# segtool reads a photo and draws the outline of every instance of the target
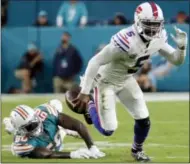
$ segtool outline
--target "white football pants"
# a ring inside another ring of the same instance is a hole
[[[134,78],[133,75],[126,80],[124,85],[120,87],[108,83],[100,82],[98,83],[94,89],[94,98],[100,122],[101,125],[103,129],[110,131],[112,131],[116,130],[118,125],[116,113],[116,96],[118,97],[121,103],[123,103],[126,108],[132,117],[137,120],[146,118],[150,115],[149,114],[145,101],[143,97],[143,94],[138,84]]]

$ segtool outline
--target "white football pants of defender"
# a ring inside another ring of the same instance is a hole
[[[126,80],[124,85],[119,87],[120,86],[113,85],[102,81],[98,82],[98,83],[94,89],[94,98],[96,105],[97,111],[99,118],[100,123],[103,129],[108,131],[112,131],[116,130],[118,125],[116,113],[116,96],[118,97],[120,101],[126,108],[132,117],[136,120],[147,118],[149,114],[145,101],[143,97],[143,94],[138,84],[134,78],[133,75]]]

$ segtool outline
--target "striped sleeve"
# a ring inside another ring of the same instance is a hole
[[[37,115],[41,115],[41,116],[43,115],[39,113],[44,113],[44,112],[49,115],[54,115],[52,116],[58,117],[59,112],[58,111],[56,108],[49,103],[44,103],[46,104],[43,104],[35,108],[35,110],[37,114]]]
[[[13,143],[11,148],[12,150],[13,155],[19,156],[23,157],[29,155],[34,149],[34,147],[32,145],[28,144],[23,144],[25,145],[21,144],[17,144]]]
[[[119,32],[113,36],[112,36],[111,40],[113,44],[121,50],[121,51],[128,52],[128,51],[130,47],[130,46],[127,36],[121,31]]]
[[[48,113],[57,117],[58,117],[58,112],[56,108],[53,106],[49,104],[51,103],[46,103],[45,106],[48,111]]]

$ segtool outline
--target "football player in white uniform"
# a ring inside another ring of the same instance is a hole
[[[187,38],[187,33],[175,27],[176,36],[171,35],[176,44],[176,49],[167,43],[167,34],[164,28],[164,20],[163,13],[160,7],[153,2],[147,2],[139,5],[136,10],[134,16],[134,24],[131,26],[120,31],[116,34],[112,36],[110,43],[107,45],[89,61],[83,80],[81,82],[81,90],[79,95],[72,103],[81,111],[88,102],[88,108],[85,113],[89,114],[94,125],[102,135],[111,136],[117,128],[118,125],[115,106],[116,102],[116,95],[124,105],[135,121],[134,130],[134,140],[131,151],[133,157],[138,161],[144,162],[150,160],[148,156],[143,151],[143,144],[148,134],[150,127],[150,122],[149,113],[141,90],[133,76],[134,73],[148,60],[150,56],[156,52],[165,57],[170,62],[173,64],[178,65],[182,64],[186,56]],[[94,94],[93,99],[89,96],[92,89],[94,90]]]

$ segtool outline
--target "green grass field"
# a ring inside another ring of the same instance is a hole
[[[189,101],[182,101],[180,102],[149,102],[148,105],[150,113],[152,125],[149,137],[146,142],[144,148],[147,154],[152,158],[152,162],[185,162],[189,162]],[[99,134],[93,126],[87,126],[93,138],[97,143],[98,146],[106,153],[106,157],[101,159],[73,160],[59,160],[61,159],[53,160],[44,160],[22,159],[21,158],[12,156],[12,155],[9,149],[12,142],[12,136],[8,135],[4,130],[4,125],[2,128],[2,163],[5,162],[13,163],[16,162],[20,163],[22,162],[26,163],[31,162],[41,162],[45,163],[52,162],[50,163],[57,162],[66,163],[70,162],[74,163],[79,162],[97,162],[101,163],[106,162],[134,162],[130,154],[130,147],[133,140],[133,127],[134,121],[126,111],[122,105],[118,103],[117,107],[117,111],[119,126],[113,136],[109,137],[105,137]],[[26,104],[34,107],[38,105],[47,101],[48,99],[43,97],[41,98],[23,99],[15,101],[2,101],[2,118],[9,115],[10,111],[18,104]],[[70,137],[66,137],[64,141],[65,145],[65,150],[68,149],[76,148],[81,146],[82,140]],[[76,118],[78,118],[84,122],[82,117],[73,113],[64,105],[64,112],[69,114]]]

